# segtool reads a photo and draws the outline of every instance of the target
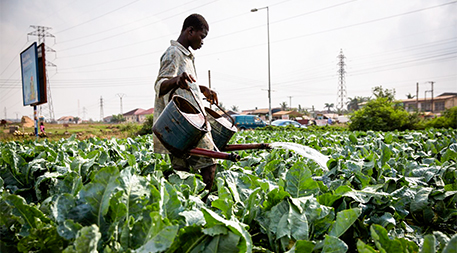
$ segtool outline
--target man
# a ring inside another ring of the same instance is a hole
[[[176,41],[171,41],[171,45],[161,57],[159,74],[155,84],[155,95],[154,124],[174,94],[182,96],[188,100],[197,108],[203,108],[202,104],[201,93],[205,96],[210,103],[219,103],[215,92],[204,86],[198,86],[196,83],[196,72],[194,62],[194,57],[189,48],[196,50],[200,49],[203,44],[203,39],[207,36],[209,29],[208,23],[200,14],[193,14],[185,19],[180,36]],[[216,168],[216,161],[211,158],[207,158],[191,156],[189,159],[182,159],[169,154],[174,170],[189,171],[191,166],[194,170],[199,170],[207,189],[210,191],[213,185]],[[209,131],[198,144],[197,147],[213,150],[215,148],[212,139],[210,131]],[[154,134],[154,152],[159,153],[169,153]],[[190,88],[196,96],[194,97],[191,92]],[[208,128],[210,129],[209,123]]]

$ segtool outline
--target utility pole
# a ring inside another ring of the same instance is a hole
[[[36,30],[27,34],[27,36],[37,36],[38,38],[38,44],[44,43],[45,45],[45,50],[47,52],[54,52],[56,51],[46,45],[45,42],[45,38],[48,37],[52,37],[55,41],[55,36],[47,31],[53,28],[49,27],[31,25],[30,27],[36,29]],[[46,77],[47,93],[47,104],[49,111],[49,119],[51,122],[55,121],[55,118],[53,105],[50,86],[47,70],[46,68],[46,74],[45,72]],[[51,62],[47,61],[45,62],[46,66],[56,67],[56,65]],[[42,112],[41,105],[40,107],[40,112]]]
[[[419,84],[417,81],[416,86],[416,110],[419,111],[418,105],[418,101],[419,97],[418,99],[419,93]]]
[[[126,95],[122,93],[118,93],[117,96],[119,96],[120,100],[120,114],[122,115],[123,114],[122,99],[122,98]]]
[[[434,81],[428,81],[430,82],[427,82],[431,84],[431,91],[430,89],[431,93],[431,112],[434,113]]]
[[[100,100],[100,121],[103,122],[104,115],[103,106],[103,99],[101,95]]]
[[[292,101],[291,103],[292,99],[293,96],[288,96],[290,102],[289,105],[290,110],[292,110]]]
[[[7,120],[7,110],[5,106],[4,109],[4,119]]]
[[[85,107],[83,107],[83,119],[87,118],[86,117],[86,115],[87,111]]]
[[[347,93],[346,95],[345,78],[345,73],[346,73],[344,69],[345,65],[344,61],[345,57],[343,53],[342,49],[340,49],[340,53],[338,56],[339,60],[338,64],[339,68],[337,72],[339,75],[339,82],[337,96],[338,94],[336,109],[340,110],[344,108],[344,102],[346,98]]]

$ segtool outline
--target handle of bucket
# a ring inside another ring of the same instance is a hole
[[[195,94],[192,89],[192,88],[189,87],[189,90],[198,106],[202,114],[204,115],[204,112],[198,100],[195,95]],[[205,115],[204,120],[205,120],[205,124],[204,124],[206,127],[207,123],[207,118]]]

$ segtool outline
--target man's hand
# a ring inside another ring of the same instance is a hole
[[[185,73],[187,72],[184,72],[178,76],[177,79],[176,83],[179,88],[190,90],[190,86],[188,84],[188,82],[192,83],[197,81],[195,79],[192,75]]]
[[[212,104],[218,104],[218,100],[217,93],[214,91],[205,86],[200,86],[200,90],[207,99],[207,101],[211,103]]]

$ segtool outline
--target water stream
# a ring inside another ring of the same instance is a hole
[[[310,147],[296,143],[284,142],[276,142],[268,144],[272,148],[281,148],[289,150],[292,150],[301,155],[305,157],[314,161],[322,167],[323,169],[328,170],[327,165],[326,165],[329,158],[318,151]]]

